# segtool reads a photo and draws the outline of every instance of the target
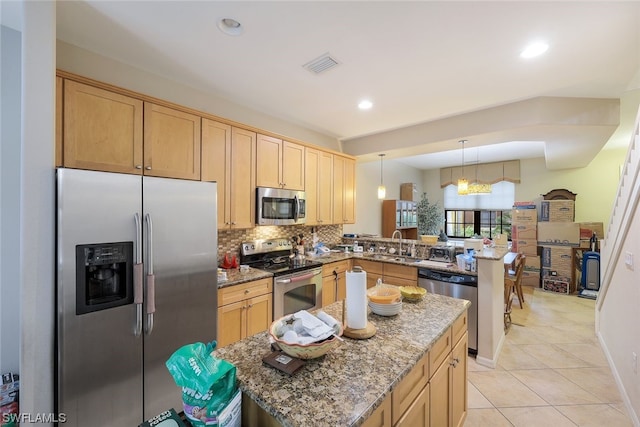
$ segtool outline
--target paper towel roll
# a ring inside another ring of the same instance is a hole
[[[361,270],[359,271],[355,270],[346,272],[346,327],[354,329],[364,329],[367,325],[367,298],[366,294],[367,286],[366,272]]]

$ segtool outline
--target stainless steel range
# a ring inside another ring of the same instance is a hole
[[[295,257],[292,253],[293,247],[292,243],[286,239],[268,239],[243,242],[241,248],[241,262],[254,268],[263,270],[274,274],[273,292],[273,315],[274,319],[302,310],[312,310],[321,308],[322,302],[322,263],[299,257]]]

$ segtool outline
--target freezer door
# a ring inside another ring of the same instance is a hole
[[[59,168],[57,172],[57,268],[56,281],[57,309],[56,330],[57,346],[56,387],[57,411],[67,415],[65,426],[136,426],[142,421],[142,336],[135,337],[136,311],[133,303],[77,315],[76,279],[78,270],[84,271],[85,266],[76,262],[76,246],[81,245],[125,242],[134,243],[136,233],[134,213],[141,214],[141,178],[129,175]]]
[[[145,268],[147,272],[152,268],[155,280],[155,312],[153,316],[153,327],[149,332],[151,315],[147,316],[144,346],[144,418],[149,418],[171,408],[182,411],[181,389],[174,382],[165,365],[171,354],[184,345],[196,342],[209,342],[216,339],[217,314],[217,230],[216,183],[145,177],[143,181],[143,199],[145,242]],[[148,294],[145,303],[145,311],[153,306]]]

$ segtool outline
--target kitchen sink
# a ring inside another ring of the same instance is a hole
[[[384,261],[401,262],[399,263],[408,262],[417,262],[420,260],[415,258],[405,256],[401,256],[382,254],[368,254],[364,257],[376,260]]]

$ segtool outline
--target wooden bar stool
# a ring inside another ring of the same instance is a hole
[[[505,287],[510,287],[516,294],[518,298],[521,310],[523,308],[524,298],[521,284],[524,267],[526,263],[526,257],[523,253],[518,253],[514,262],[515,267],[515,271],[508,270],[505,266]],[[506,296],[506,289],[505,294]]]

